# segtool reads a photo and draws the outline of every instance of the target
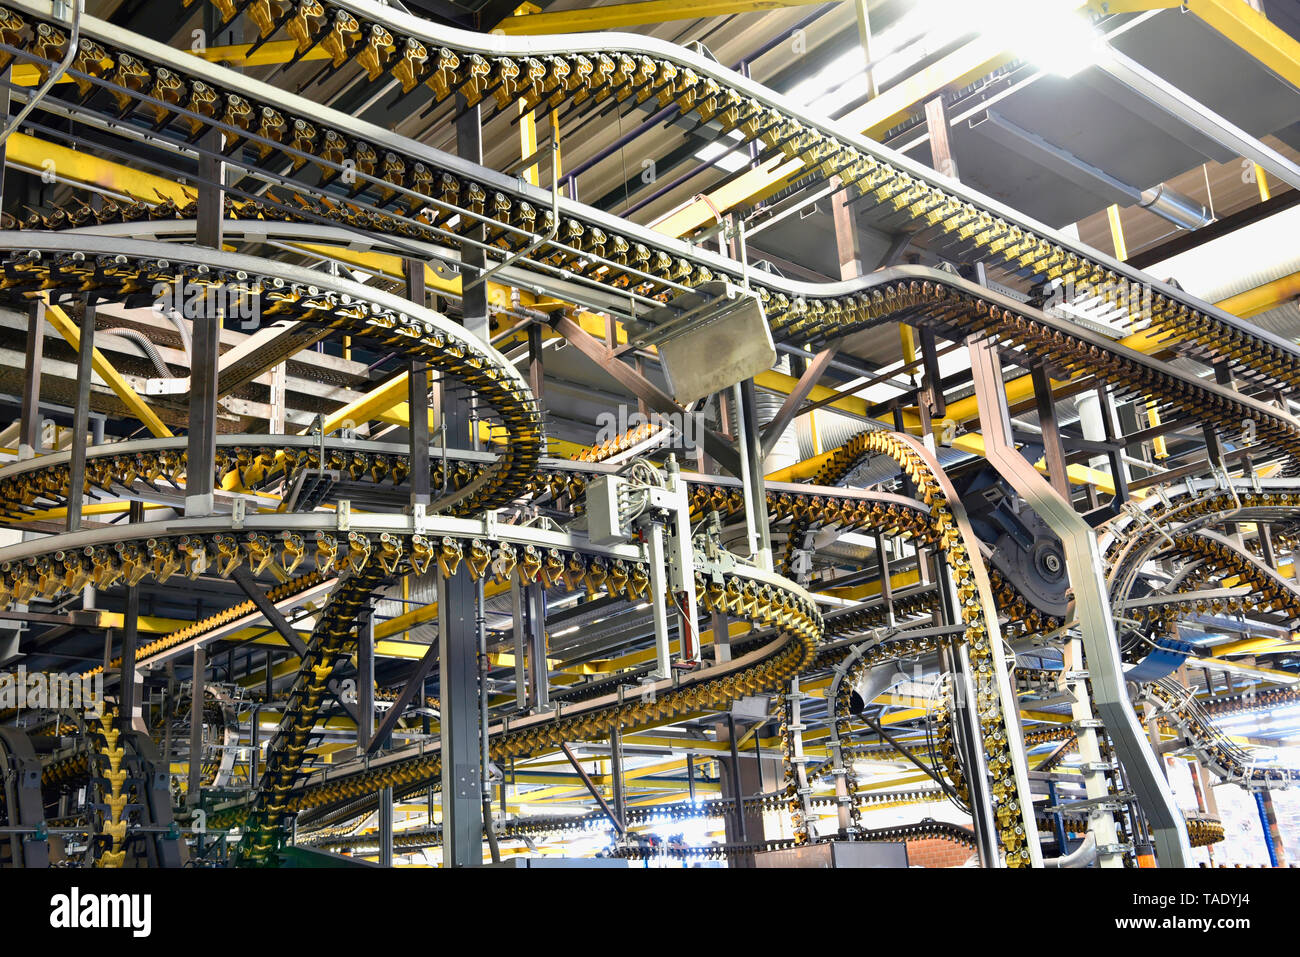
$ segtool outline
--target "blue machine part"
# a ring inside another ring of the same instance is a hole
[[[1161,636],[1155,642],[1157,647],[1139,663],[1128,667],[1125,671],[1125,680],[1139,682],[1152,682],[1168,675],[1177,670],[1196,649],[1192,643]]]

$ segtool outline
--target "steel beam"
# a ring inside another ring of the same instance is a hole
[[[545,628],[547,609],[546,593],[543,584],[537,583],[522,587],[521,597],[527,654],[527,708],[532,711],[550,709],[549,666],[547,656],[547,640]]]
[[[77,368],[77,395],[74,409],[72,442],[69,465],[69,490],[66,507],[66,531],[75,532],[82,527],[82,510],[85,493],[85,481],[87,434],[89,427],[89,408],[94,348],[95,318],[95,306],[87,301],[84,307],[80,328]]]
[[[120,375],[99,349],[92,349],[92,365],[94,372],[100,376],[125,405],[130,413],[144,424],[152,434],[158,437],[170,437],[174,434],[162,422],[147,403]],[[56,331],[75,349],[80,349],[80,327],[57,305],[46,303],[45,317]]]
[[[206,309],[192,319],[192,338],[188,430],[185,512],[190,515],[210,514],[214,507],[216,428],[220,351],[219,344],[224,312],[218,307],[214,316]],[[222,249],[224,163],[219,159],[224,137],[219,131],[211,130],[200,138],[199,178],[200,182],[197,206],[196,244],[215,249]]]
[[[924,105],[932,157],[932,167],[940,174],[954,180],[959,179],[956,161],[952,154],[949,138],[949,123],[942,95],[928,99]]]
[[[479,718],[478,677],[474,612],[474,583],[463,565],[453,577],[438,576],[438,636],[441,719],[442,789],[441,795],[444,835],[444,864],[455,867],[478,866],[482,861],[482,834],[481,771],[479,749]]]
[[[614,809],[618,822],[626,822],[626,804],[624,774],[622,731],[616,727],[610,732],[611,774],[613,786]]]
[[[410,362],[408,384],[408,423],[410,458],[410,503],[413,509],[417,506],[428,506],[431,501],[431,482],[429,452],[430,444],[428,413],[428,365],[424,360],[415,359]],[[407,298],[423,307],[426,301],[425,270],[424,263],[414,259],[405,259],[404,266]]]
[[[770,524],[768,520],[766,491],[757,421],[755,385],[751,378],[736,385],[738,402],[737,417],[739,448],[742,458],[741,478],[750,491],[746,503],[746,524],[755,536],[757,548],[754,557],[760,568],[771,572],[773,568]]]
[[[1031,369],[1031,378],[1045,452],[1045,459],[1048,476],[1052,486],[1066,503],[1070,503],[1072,499],[1069,483],[1068,471],[1052,394],[1050,379],[1044,365],[1038,364]]]
[[[134,730],[137,722],[138,695],[136,665],[140,596],[139,585],[129,585],[126,590],[126,597],[120,659],[119,711],[122,732]],[[129,522],[136,523],[143,521],[144,507],[140,500],[132,500],[129,509]],[[140,730],[148,730],[142,723]]]
[[[356,738],[358,748],[365,749],[367,754],[374,743],[375,693],[375,646],[373,612],[367,607],[358,618],[357,629],[357,693]]]
[[[25,347],[26,377],[23,387],[18,453],[19,460],[33,457],[41,450],[41,428],[40,397],[42,373],[45,314],[45,302],[38,299],[29,306],[27,339]]]
[[[1168,785],[1147,742],[1128,699],[1096,536],[1090,525],[1030,465],[1012,443],[1001,371],[990,343],[973,339],[968,342],[988,461],[1060,538],[1064,547],[1093,694],[1107,730],[1151,826],[1161,866],[1187,867],[1190,855],[1184,822]]]
[[[394,810],[393,791],[392,787],[383,787],[379,793],[378,808],[379,840],[379,862],[382,867],[393,867],[393,836]]]
[[[241,566],[232,571],[231,576],[268,622],[293,650],[300,658],[307,653],[307,645],[261,588],[247,567]]]
[[[187,804],[192,807],[200,803],[200,793],[202,766],[202,742],[204,699],[204,678],[206,666],[205,649],[197,644],[193,649],[192,664],[190,731],[190,744],[188,770]]]
[[[657,386],[615,357],[607,346],[589,334],[574,319],[558,313],[551,321],[552,328],[592,361],[656,412],[683,416],[682,421],[690,414]],[[705,429],[703,436],[703,445],[707,453],[719,464],[735,475],[741,475],[740,459],[734,447],[724,438],[711,430]]]
[[[787,396],[775,416],[765,428],[762,436],[760,459],[765,462],[782,434],[799,413],[800,407],[832,362],[837,352],[837,347],[832,346],[820,351],[808,365],[795,386]]]
[[[599,790],[590,776],[582,766],[567,743],[561,741],[560,748],[576,772],[586,788],[596,801],[615,829],[622,838],[626,833],[626,826]]]
[[[437,574],[439,691],[441,709],[442,801],[444,865],[455,867],[482,865],[483,812],[480,749],[480,708],[475,611],[476,587],[463,563],[453,576]],[[478,437],[470,435],[472,418],[469,398],[438,388],[439,419],[448,445],[461,448]],[[458,155],[475,163],[482,163],[481,117],[479,108],[467,106],[462,96],[457,97],[456,143]],[[471,332],[488,340],[487,284],[480,283],[465,290],[462,300],[462,323]],[[482,248],[466,245],[461,258],[470,276],[482,272],[487,262]],[[483,227],[471,230],[471,238],[482,239]]]
[[[1294,188],[1300,188],[1300,167],[1277,151],[1260,141],[1135,61],[1112,47],[1098,60],[1098,67],[1137,94],[1237,155],[1249,159]]]
[[[409,707],[419,699],[422,705],[425,681],[431,673],[439,655],[439,642],[435,641],[431,643],[416,665],[414,670],[406,682],[398,698],[386,712],[378,727],[371,736],[365,739],[363,746],[367,754],[373,754],[388,740],[401,717]],[[446,704],[444,695],[443,706],[445,710]]]

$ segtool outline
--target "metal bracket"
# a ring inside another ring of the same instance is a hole
[[[350,530],[350,500],[342,499],[337,504],[337,530],[342,531],[346,531]]]

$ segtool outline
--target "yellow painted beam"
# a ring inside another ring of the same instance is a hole
[[[1294,87],[1300,88],[1300,43],[1243,0],[1186,0],[1182,6]]]
[[[253,44],[238,44],[209,47],[195,55],[207,61],[237,67],[246,67],[276,65],[289,62],[296,54],[297,45],[292,39],[266,42],[250,56],[248,52]],[[331,56],[321,45],[317,44],[307,51],[300,59],[304,61],[327,59]]]
[[[1249,318],[1276,307],[1300,296],[1300,272],[1296,272],[1257,286],[1217,303],[1219,307],[1241,318]]]
[[[805,170],[801,160],[777,157],[769,160],[758,167],[744,173],[710,193],[707,200],[693,200],[650,225],[657,231],[673,237],[680,237],[717,221],[715,210],[724,213],[733,208],[757,201],[789,184]]]
[[[81,511],[84,517],[122,514],[129,511],[131,502],[94,502],[83,505]],[[20,518],[6,518],[6,524],[20,524],[43,521],[58,521],[66,518],[67,510],[64,506],[36,511]],[[145,510],[154,510],[172,507],[159,503],[144,504]]]
[[[23,133],[13,133],[5,143],[5,163],[39,172],[49,168],[62,179],[89,187],[96,187],[150,203],[158,203],[161,195],[182,206],[191,201],[197,194],[174,181],[99,158],[90,153],[76,151]]]
[[[376,656],[397,659],[416,660],[422,657],[429,645],[416,642],[385,640],[376,639],[374,647]],[[250,644],[262,647],[288,647],[288,643],[276,632],[268,632],[253,639]],[[305,636],[305,632],[298,633]]]
[[[913,106],[950,86],[968,84],[984,76],[1013,59],[1012,55],[1004,50],[1004,40],[997,37],[978,37],[882,93],[840,119],[839,123],[874,139],[880,139],[883,134],[909,117]]]
[[[887,131],[908,118],[914,105],[951,86],[967,84],[987,74],[1013,58],[996,39],[981,37],[966,44],[843,117],[838,122],[871,138],[879,139]],[[774,158],[756,169],[744,173],[710,193],[707,200],[694,200],[651,225],[657,230],[677,238],[715,221],[715,209],[720,212],[761,200],[804,173],[805,165],[798,159]]]
[[[1283,652],[1293,652],[1300,649],[1300,642],[1277,638],[1249,638],[1215,646],[1214,650],[1216,657],[1222,657],[1241,654],[1256,655]]]
[[[337,245],[303,242],[295,242],[287,244],[303,251],[327,257],[375,274],[397,279],[404,278],[404,265],[402,257],[386,253],[351,249]],[[425,268],[425,282],[428,289],[459,295],[461,291],[460,275],[447,273],[426,263]],[[489,281],[490,300],[493,289],[506,291],[508,300],[508,288]]]
[[[1120,216],[1120,210],[1118,204],[1112,204],[1107,209],[1108,220],[1116,259],[1122,262],[1127,260],[1128,254]]]
[[[816,4],[824,0],[693,0],[643,0],[637,2],[581,7],[574,10],[507,17],[491,32],[509,35],[537,35],[588,32],[619,29],[624,27],[773,10]]]
[[[409,393],[409,373],[403,372],[388,380],[365,395],[333,412],[324,421],[324,432],[328,434],[341,428],[355,428],[377,418],[397,405],[406,401]],[[309,434],[311,428],[301,430],[300,434]]]
[[[405,632],[418,625],[435,619],[437,615],[437,603],[432,603],[377,624],[374,631],[377,640]],[[510,591],[510,583],[487,582],[484,587],[484,596],[490,598]]]
[[[142,422],[155,437],[170,437],[174,434],[158,417],[146,401],[126,382],[97,347],[92,354],[92,368],[124,403],[131,414]],[[44,313],[52,325],[75,349],[80,350],[80,327],[59,306],[48,304]]]

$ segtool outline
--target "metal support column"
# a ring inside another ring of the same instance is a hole
[[[1049,479],[1052,487],[1067,503],[1071,501],[1067,465],[1051,390],[1050,378],[1044,366],[1037,363],[1031,370],[1031,378],[1044,447]]]
[[[223,311],[219,306],[212,315],[206,308],[201,310],[202,314],[192,316],[192,339],[188,432],[185,511],[187,515],[211,514],[214,508],[214,489],[218,387],[219,340],[223,322]],[[220,131],[213,130],[200,137],[199,180],[197,207],[196,244],[220,250],[223,244],[224,164],[219,157],[224,142]]]
[[[749,840],[744,805],[744,792],[738,747],[736,726],[734,715],[729,712],[727,716],[727,728],[730,757],[729,773],[731,788],[732,809],[739,839],[743,844]]]
[[[120,658],[119,712],[122,732],[126,732],[135,728],[147,732],[147,728],[138,712],[139,707],[136,666],[140,596],[138,585],[129,585],[126,590],[126,597]],[[128,518],[131,523],[143,522],[144,509],[142,500],[132,500],[129,506]]]
[[[964,771],[977,850],[981,867],[994,868],[1001,866],[988,769],[983,746],[979,718],[974,706],[976,699],[969,658],[964,644],[949,642],[942,643],[940,654],[941,667],[953,678],[953,718],[954,738]],[[944,625],[960,624],[961,619],[950,576],[944,562],[938,559],[935,563],[941,620]]]
[[[95,308],[91,303],[86,303],[80,326],[80,339],[77,366],[77,394],[74,412],[72,441],[69,468],[69,490],[66,509],[66,528],[70,533],[81,528],[84,496],[87,434],[89,427],[89,405],[92,376],[92,364],[94,348]]]
[[[627,821],[624,773],[622,731],[616,727],[610,731],[611,767],[611,773],[614,811],[619,821],[623,823]]]
[[[437,575],[439,679],[444,867],[481,866],[483,817],[480,754],[480,713],[474,583],[463,564],[452,577]],[[486,260],[482,248],[466,245],[462,251],[464,286],[462,322],[470,332],[488,340],[487,284],[467,282],[485,270]],[[441,424],[449,447],[472,447],[470,400],[439,388]],[[474,163],[482,163],[481,120],[479,107],[469,107],[462,96],[457,96],[457,153]],[[469,229],[471,239],[483,239],[482,226]]]
[[[379,846],[379,862],[382,867],[393,867],[393,817],[394,811],[393,788],[385,787],[379,791],[378,806]]]
[[[932,168],[942,175],[957,180],[959,176],[956,163],[951,150],[949,139],[949,124],[942,94],[929,100],[924,105],[932,157]]]
[[[205,649],[200,645],[195,645],[192,658],[193,674],[191,686],[190,744],[188,772],[187,805],[194,806],[199,803],[202,765],[202,743],[204,696],[204,675],[206,667]]]
[[[549,668],[547,658],[547,640],[545,626],[547,603],[544,585],[538,583],[522,587],[522,599],[527,650],[527,683],[528,687],[527,704],[530,711],[549,710]]]
[[[886,541],[883,535],[877,534],[875,538],[875,558],[879,577],[881,597],[885,605],[886,621],[886,626],[893,627],[896,623],[892,591],[891,573],[889,565],[889,559],[886,549]],[[921,558],[918,554],[918,566]]]
[[[482,861],[482,831],[481,776],[479,746],[479,712],[478,671],[474,614],[474,582],[463,564],[450,579],[439,574],[437,587],[442,771],[442,802],[444,862],[447,866],[479,866]]]
[[[373,613],[367,608],[358,618],[357,629],[357,722],[356,735],[358,748],[365,752],[374,737],[375,715],[375,670]]]
[[[410,501],[413,512],[416,506],[427,506],[431,503],[430,442],[428,418],[428,366],[426,362],[416,359],[410,362],[408,382],[408,403],[410,467]],[[407,257],[404,261],[407,298],[421,306],[426,303],[424,263]]]
[[[41,427],[40,398],[43,358],[45,302],[37,300],[29,306],[25,362],[26,377],[23,386],[18,453],[19,461],[33,457],[41,450]]]
[[[742,461],[742,479],[747,489],[746,523],[755,540],[756,548],[754,557],[757,565],[768,572],[773,569],[770,527],[768,518],[765,483],[762,468],[762,448],[757,425],[756,396],[753,380],[749,379],[737,385],[737,417],[738,439]]]
[[[1096,536],[1090,526],[1031,466],[1012,444],[1006,399],[999,367],[992,344],[972,337],[968,343],[987,459],[995,469],[1060,538],[1064,548],[1092,690],[1101,718],[1152,827],[1154,840],[1161,867],[1186,867],[1190,858],[1185,826],[1180,812],[1129,702]]]
[[[13,69],[12,64],[0,72],[0,116],[4,121],[7,128],[10,119],[11,95],[11,84],[13,80]],[[2,201],[4,191],[7,148],[7,139],[5,144],[0,144],[0,201]]]
[[[710,622],[712,643],[714,650],[714,664],[720,664],[732,660],[729,624],[729,618],[725,611],[715,609],[711,614]]]

